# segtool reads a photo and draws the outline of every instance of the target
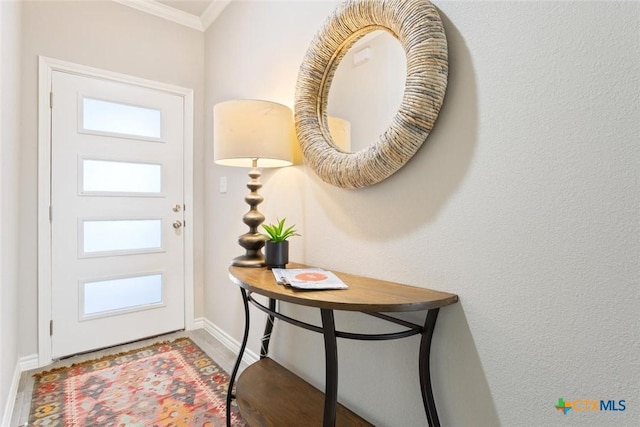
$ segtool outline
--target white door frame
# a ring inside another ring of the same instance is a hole
[[[136,85],[163,91],[183,97],[184,101],[184,201],[185,205],[184,218],[186,226],[183,230],[184,240],[185,329],[190,330],[194,329],[194,301],[193,238],[193,126],[194,120],[193,103],[194,97],[193,90],[176,86],[103,70],[50,58],[39,56],[38,121],[38,334],[38,360],[39,368],[52,362],[51,351],[50,320],[52,318],[51,303],[52,268],[50,207],[51,203],[51,129],[50,96],[52,73],[58,71],[89,77]]]

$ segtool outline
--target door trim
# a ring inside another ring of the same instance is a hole
[[[40,368],[51,363],[51,351],[50,320],[52,316],[51,305],[52,267],[51,263],[52,255],[51,224],[49,216],[51,201],[51,132],[50,91],[53,71],[59,71],[87,77],[96,78],[135,85],[162,91],[184,97],[184,200],[187,207],[184,212],[185,223],[190,226],[184,227],[184,272],[185,296],[184,301],[185,327],[188,331],[194,329],[194,301],[193,236],[194,213],[193,192],[193,152],[194,94],[192,89],[162,83],[41,56],[39,56],[38,93],[38,323],[38,363]]]

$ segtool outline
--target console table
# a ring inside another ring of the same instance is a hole
[[[415,335],[421,335],[418,365],[421,392],[428,422],[431,427],[440,426],[431,385],[429,357],[432,337],[439,309],[458,302],[458,295],[334,271],[350,288],[341,290],[301,291],[277,284],[271,271],[266,268],[251,268],[232,266],[228,269],[230,279],[240,287],[245,311],[245,329],[240,351],[230,378],[227,399],[227,426],[230,427],[230,408],[232,400],[236,398],[242,417],[252,426],[309,426],[320,425],[324,427],[343,426],[370,426],[372,425],[337,402],[338,379],[337,338],[378,341],[403,338]],[[306,329],[323,334],[325,350],[325,394],[321,392],[268,357],[270,338],[275,318]],[[365,334],[337,331],[334,322],[334,310],[355,311],[391,322],[402,327],[398,332],[375,334]],[[262,342],[259,361],[246,368],[238,380],[235,395],[232,391],[247,343],[250,325],[249,302],[268,315]],[[320,309],[322,326],[313,325],[287,316],[279,312],[276,300]],[[424,325],[416,324],[392,316],[385,313],[416,311],[427,311]],[[252,293],[268,297],[268,306],[254,299]],[[287,268],[305,268],[310,266],[290,262]]]

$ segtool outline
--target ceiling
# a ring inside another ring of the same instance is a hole
[[[204,32],[215,20],[222,11],[232,0],[112,0],[126,6],[134,8],[142,11]]]
[[[156,0],[158,2],[174,8],[199,17],[202,16],[206,9],[211,5],[212,1],[210,0]]]

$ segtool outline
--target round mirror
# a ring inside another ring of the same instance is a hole
[[[349,49],[338,65],[329,90],[327,109],[331,139],[344,151],[353,153],[364,149],[390,126],[394,116],[401,104],[404,90],[406,70],[406,60],[404,51],[396,38],[385,30],[376,30],[363,37]],[[349,127],[349,136],[341,135],[341,129],[331,125],[333,117],[345,120]]]
[[[306,54],[298,75],[295,104],[295,122],[298,139],[307,162],[324,181],[343,188],[359,188],[382,181],[402,167],[416,152],[430,133],[441,107],[447,85],[448,60],[446,39],[441,20],[434,6],[428,0],[391,0],[387,1],[347,0],[336,9],[316,36]],[[335,72],[342,59],[359,39],[375,30],[382,30],[392,35],[400,42],[406,57],[406,74],[401,102],[388,127],[374,140],[367,143],[357,151],[340,149],[332,137],[329,128],[328,98]]]

